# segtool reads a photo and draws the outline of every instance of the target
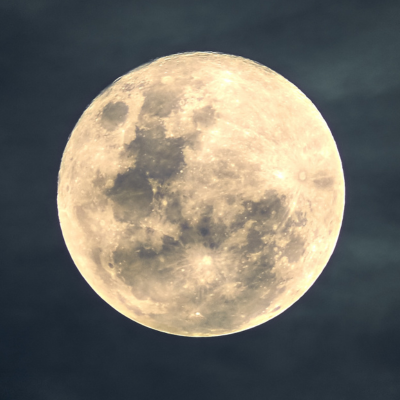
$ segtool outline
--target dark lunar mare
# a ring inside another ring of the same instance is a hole
[[[103,128],[109,131],[115,130],[121,123],[125,122],[129,111],[129,107],[123,102],[119,101],[114,103],[112,102],[108,103],[103,109],[100,122]]]
[[[194,111],[192,119],[196,127],[197,127],[201,128],[206,127],[206,128],[212,126],[216,121],[216,113],[214,108],[210,105],[207,105],[202,108]]]
[[[163,123],[159,118],[168,116],[179,103],[179,93],[162,89],[155,85],[147,91],[139,117],[139,124],[136,128],[136,137],[125,149],[123,156],[134,159],[134,166],[124,173],[117,176],[111,189],[105,191],[105,195],[115,202],[114,215],[118,221],[134,223],[145,217],[151,213],[153,197],[153,193],[149,178],[158,180],[161,186],[167,180],[177,175],[184,166],[184,158],[182,149],[186,145],[183,137],[175,138],[166,138]],[[125,111],[124,102],[108,103],[103,111],[103,116],[106,120],[119,121],[127,116],[123,116]]]
[[[126,151],[129,157],[135,156],[136,162],[135,169],[149,178],[157,179],[161,184],[179,173],[184,167],[184,158],[182,150],[185,144],[184,138],[180,137],[176,138],[165,138],[165,128],[161,125],[157,125],[149,129],[136,129],[136,138],[127,146]]]

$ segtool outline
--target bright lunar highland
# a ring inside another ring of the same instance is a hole
[[[265,322],[286,310],[310,288],[325,267],[337,242],[344,211],[344,176],[338,150],[327,124],[311,101],[291,83],[265,66],[241,57],[209,52],[192,52],[161,58],[133,70],[117,80],[99,95],[85,111],[74,129],[63,154],[58,183],[58,208],[62,231],[69,251],[80,272],[95,291],[114,308],[134,321],[156,330],[183,336],[218,336],[245,330]]]

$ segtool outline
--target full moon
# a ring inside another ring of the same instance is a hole
[[[297,88],[282,76],[262,65],[242,57],[210,52],[191,52],[164,57],[140,66],[118,79],[101,93],[84,112],[71,134],[63,155],[58,179],[58,210],[63,235],[72,258],[82,275],[99,296],[125,316],[145,326],[175,335],[201,337],[231,334],[260,325],[286,310],[308,290],[324,269],[335,247],[343,218],[345,186],[340,156],[328,126],[312,102]]]

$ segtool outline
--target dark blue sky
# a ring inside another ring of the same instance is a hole
[[[0,398],[6,400],[169,399],[174,400],[269,399],[368,400],[400,398],[400,204],[400,2],[392,0],[341,0],[329,1],[299,0],[196,1],[186,0],[95,1],[61,0],[1,0],[0,7],[0,169],[2,185],[0,299]],[[56,208],[57,173],[68,136],[85,108],[100,91],[122,74],[157,57],[192,50],[221,52],[247,57],[274,69],[295,84],[316,104],[330,127],[342,158],[346,182],[346,207],[342,231],[335,251],[323,274],[301,300],[275,319],[259,327],[231,336],[207,339],[174,337],[145,328],[117,313],[88,286],[72,262],[61,235]]]

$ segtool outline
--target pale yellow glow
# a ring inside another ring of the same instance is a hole
[[[156,330],[183,336],[217,336],[243,331],[270,320],[287,309],[307,291],[320,274],[331,256],[339,234],[344,208],[344,182],[341,162],[333,137],[318,110],[302,92],[281,76],[264,66],[243,58],[223,54],[198,52],[179,54],[155,60],[124,75],[98,96],[82,115],[67,144],[60,168],[58,188],[58,209],[63,235],[74,262],[91,287],[114,308],[131,319]]]

